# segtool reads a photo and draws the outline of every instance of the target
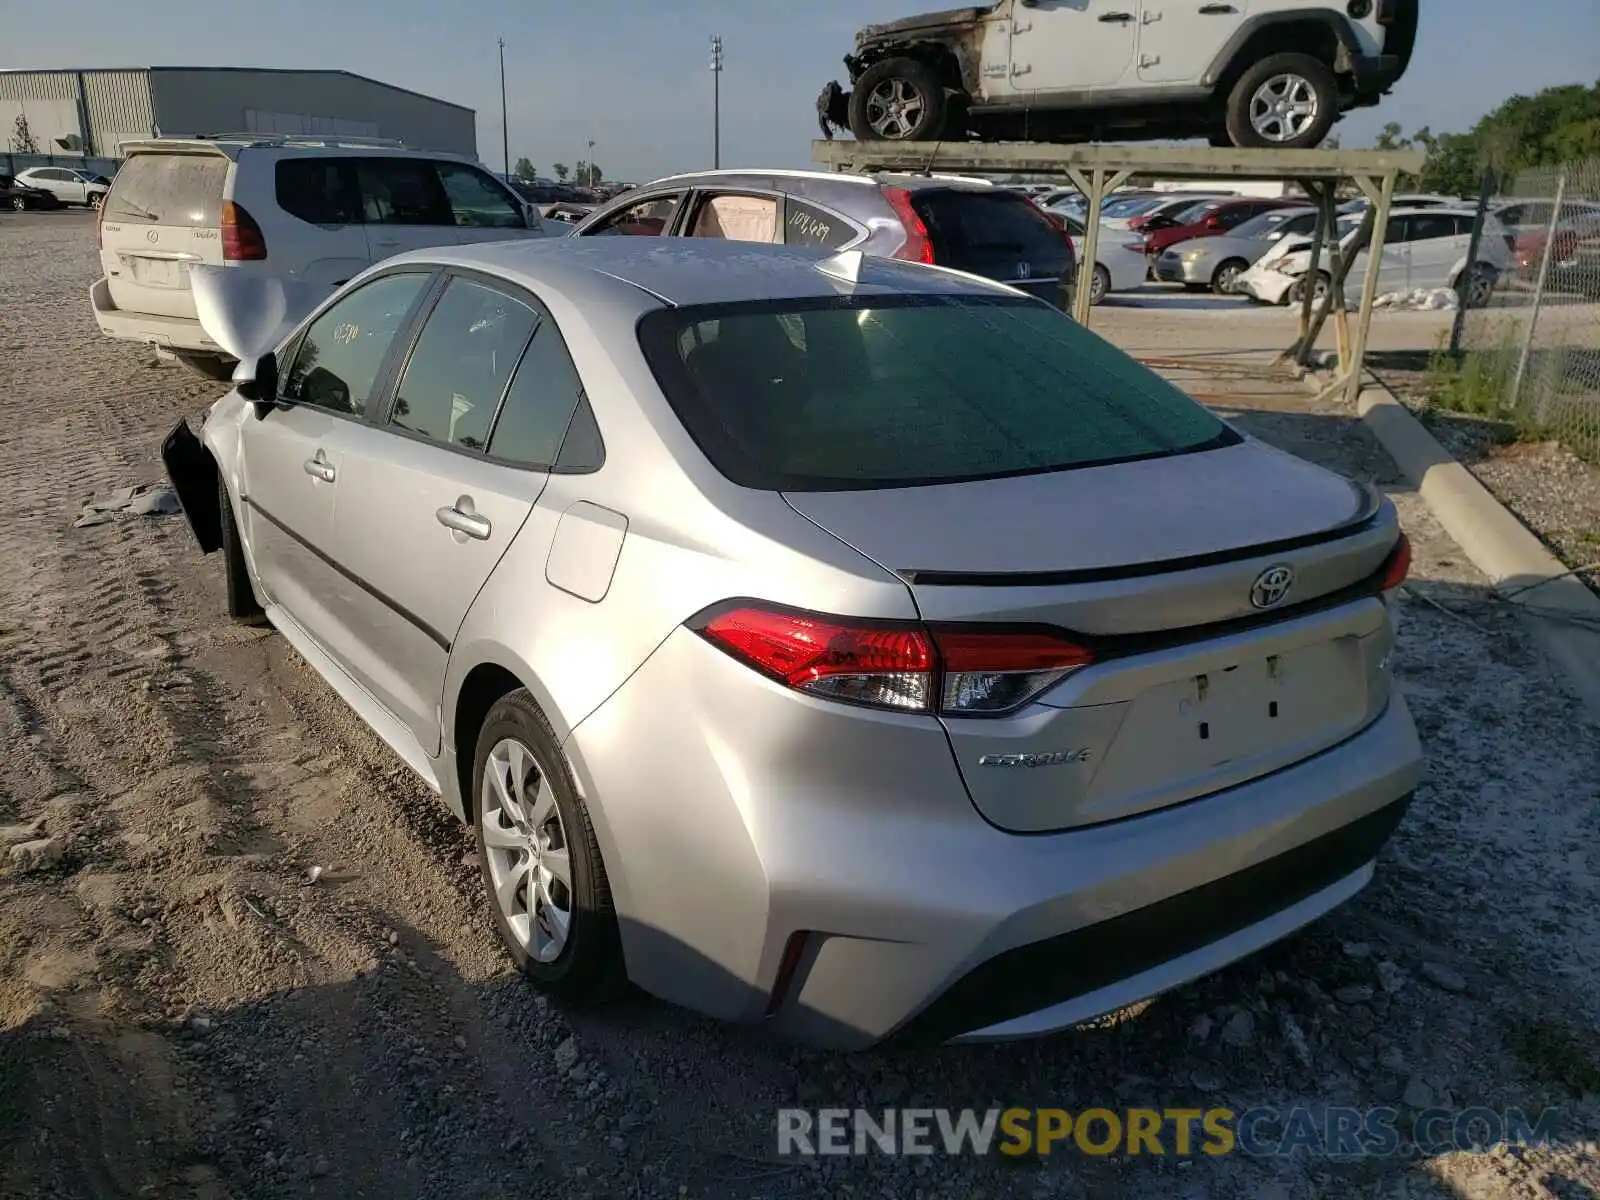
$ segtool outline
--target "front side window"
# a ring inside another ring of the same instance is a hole
[[[947,296],[774,301],[658,310],[640,322],[641,347],[678,418],[714,465],[735,484],[767,490],[820,490],[912,486],[1062,470],[1195,452],[1235,443],[1239,436],[1181,390],[1047,305],[1024,299]]]
[[[778,241],[779,201],[770,197],[724,194],[709,197],[700,203],[689,235],[696,238],[712,238],[745,242],[770,243]]]
[[[682,196],[675,194],[645,200],[629,205],[601,224],[588,232],[588,236],[661,236],[667,232]]]
[[[360,417],[365,411],[388,352],[430,277],[418,271],[380,277],[342,298],[312,322],[295,353],[293,365],[284,376],[283,399]]]
[[[459,227],[482,228],[526,228],[526,221],[521,205],[515,202],[507,191],[483,173],[467,166],[440,161],[436,166],[447,196],[454,222]]]
[[[532,467],[547,468],[555,465],[583,395],[583,387],[559,329],[548,319],[542,323],[522,359],[495,426],[489,449],[492,456]],[[593,425],[591,413],[587,424]]]
[[[471,450],[484,450],[499,401],[538,320],[531,308],[499,291],[462,278],[452,279],[427,319],[398,386],[390,421],[394,426],[439,442]]]
[[[453,226],[455,222],[441,184],[430,163],[422,160],[374,158],[355,159],[358,186],[366,222],[372,224],[439,226]]]

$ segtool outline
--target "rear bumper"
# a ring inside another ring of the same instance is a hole
[[[167,349],[205,352],[221,354],[223,348],[206,335],[198,319],[129,312],[118,308],[111,296],[108,279],[101,277],[92,285],[89,293],[92,309],[97,323],[103,334],[109,337],[146,343]]]
[[[715,1016],[764,1022],[796,1040],[853,1049],[894,1037],[935,1041],[1029,1037],[1061,1029],[1207,974],[1315,919],[1359,890],[1421,776],[1421,751],[1409,713],[1397,695],[1374,723],[1336,747],[1277,772],[1178,806],[1102,825],[1047,835],[1011,835],[986,822],[973,806],[942,732],[932,719],[846,708],[790,693],[680,629],[568,740],[567,747],[605,854],[631,978],[648,991]],[[791,945],[800,952],[786,981],[783,965]]]

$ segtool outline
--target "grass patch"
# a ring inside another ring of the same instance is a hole
[[[1449,350],[1445,334],[1440,334],[1427,365],[1427,385],[1429,404],[1444,410],[1514,424],[1521,431],[1523,424],[1509,399],[1518,356],[1513,330],[1507,329],[1498,346],[1489,349],[1465,351],[1455,355]]]

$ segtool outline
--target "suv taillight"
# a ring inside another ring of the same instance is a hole
[[[1386,561],[1382,570],[1380,589],[1384,592],[1391,591],[1401,586],[1408,577],[1412,561],[1412,548],[1408,537],[1402,531],[1399,540]]]
[[[930,629],[911,622],[867,622],[751,605],[724,611],[692,626],[704,638],[733,657],[790,688],[824,698],[882,709],[964,716],[996,715],[1014,711],[1071,673],[1096,661],[1090,649],[1049,632],[970,629]]]
[[[1072,239],[1071,231],[1062,217],[1046,209],[1030,196],[1029,202],[1046,220],[1059,235],[1066,251],[1068,262],[1068,269],[1064,274],[1064,278],[1071,278],[1076,272],[1076,248]]]
[[[220,222],[223,257],[225,261],[258,261],[267,259],[267,248],[261,228],[247,210],[232,201],[223,203]]]
[[[931,264],[935,263],[934,251],[927,227],[913,205],[910,192],[904,188],[883,186],[882,193],[905,229],[906,241],[893,257],[905,260]]]

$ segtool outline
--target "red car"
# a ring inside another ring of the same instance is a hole
[[[1560,220],[1554,233],[1551,261],[1553,266],[1565,266],[1576,260],[1579,242],[1600,238],[1600,209],[1579,209]],[[1524,226],[1523,231],[1513,239],[1513,249],[1519,269],[1525,273],[1537,273],[1541,266],[1549,233],[1547,228],[1531,230]]]
[[[1153,259],[1174,244],[1196,238],[1218,236],[1263,213],[1281,208],[1305,205],[1304,201],[1289,199],[1246,198],[1242,199],[1218,199],[1191,211],[1188,223],[1156,231],[1145,236],[1142,247],[1146,256]]]

